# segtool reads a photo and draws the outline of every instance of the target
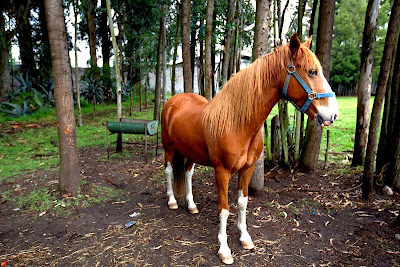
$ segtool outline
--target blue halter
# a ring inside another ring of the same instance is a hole
[[[289,84],[289,81],[292,75],[295,78],[303,88],[307,94],[308,98],[305,103],[301,108],[296,105],[293,103],[296,108],[299,109],[301,113],[305,113],[307,109],[311,103],[314,99],[318,99],[331,97],[335,97],[335,93],[334,92],[322,93],[318,93],[312,90],[296,71],[296,69],[291,60],[287,68],[287,73],[284,84],[283,90],[283,94],[286,99],[287,97],[287,92]]]

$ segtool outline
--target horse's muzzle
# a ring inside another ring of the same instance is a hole
[[[338,115],[339,114],[333,114],[330,118],[326,118],[323,116],[319,114],[317,114],[315,120],[318,126],[324,127],[325,126],[329,126],[337,119]]]

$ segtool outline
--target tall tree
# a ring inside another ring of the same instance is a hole
[[[74,41],[74,45],[75,65],[75,76],[76,96],[78,115],[78,126],[81,127],[82,125],[82,116],[81,112],[80,95],[79,79],[78,54],[77,40],[78,36],[77,31],[78,33],[78,11],[77,11],[79,4],[79,0],[74,0],[73,7],[75,19],[74,22],[75,22]]]
[[[163,58],[163,52],[165,44],[164,45],[166,30],[166,16],[168,11],[168,7],[165,3],[162,7],[162,14],[160,20],[159,38],[158,43],[156,77],[155,99],[154,114],[153,119],[161,121],[160,120],[161,95],[162,70]]]
[[[389,160],[390,164],[389,172],[385,175],[385,185],[399,189],[400,189],[400,105],[397,105],[397,102],[400,91],[400,42],[397,41],[396,57],[393,68],[393,73],[391,87],[391,98],[396,99],[393,104],[390,105],[390,114],[395,113],[394,120],[392,124],[392,131],[390,134],[386,133],[386,136],[389,136],[390,139],[385,141],[390,144],[388,149],[385,151],[386,156],[386,160]],[[385,138],[382,135],[383,128],[382,126],[381,134],[381,138]],[[387,101],[385,98],[385,102]]]
[[[325,1],[321,1],[319,9],[318,28],[317,39],[316,43],[317,47],[316,51],[316,55],[320,61],[323,69],[324,76],[329,80],[331,56],[333,29],[335,6],[335,0],[327,0]],[[312,171],[317,168],[322,132],[322,128],[313,121],[312,120],[308,120],[304,145],[302,151],[299,164],[305,171]]]
[[[393,53],[396,43],[399,31],[400,17],[400,0],[394,0],[391,13],[386,37],[384,50],[380,72],[378,77],[378,81],[375,98],[371,115],[371,119],[369,129],[368,142],[366,152],[364,167],[362,193],[362,197],[367,200],[372,200],[373,196],[373,189],[374,167],[378,133],[380,124],[381,110],[389,75]]]
[[[32,39],[32,31],[30,21],[29,22],[31,12],[30,5],[30,0],[16,0],[16,29],[19,46],[20,50],[21,64],[21,71],[24,73],[28,72],[32,73],[36,69],[35,65],[33,48]]]
[[[56,108],[56,113],[58,132],[60,158],[59,177],[59,188],[62,193],[68,195],[77,195],[81,182],[78,156],[78,152],[76,140],[76,128],[74,115],[73,94],[73,90],[68,51],[66,28],[64,16],[64,11],[62,5],[62,1],[45,0],[46,16],[52,61],[55,93],[54,93]]]
[[[122,112],[121,93],[121,84],[120,71],[119,67],[120,67],[118,59],[117,44],[115,35],[114,30],[114,22],[111,13],[111,7],[110,0],[106,0],[106,4],[107,12],[109,20],[109,28],[111,33],[113,49],[114,50],[114,54],[115,64],[114,62],[116,80],[117,92],[116,90],[117,100],[117,120],[121,120],[122,116]]]
[[[268,43],[269,15],[271,0],[257,0],[256,5],[256,14],[255,31],[255,35],[253,47],[252,54],[253,61],[269,52]],[[256,195],[263,191],[264,187],[264,146],[261,153],[259,158],[255,164],[255,168],[254,173],[249,185],[249,192],[254,195]],[[261,129],[262,136],[264,136],[264,125]]]
[[[226,25],[226,29],[223,59],[222,66],[222,86],[226,83],[229,78],[228,75],[229,60],[231,55],[231,45],[232,41],[233,33],[231,25],[232,25],[235,12],[235,0],[229,0],[228,11],[227,21]]]
[[[190,21],[190,9],[191,11],[190,4],[191,0],[182,0],[182,46],[183,64],[184,86],[184,92],[193,92],[193,85],[191,64],[190,41],[191,30]]]
[[[95,7],[94,0],[87,0],[87,19],[89,34],[89,42],[91,61],[91,65],[97,67],[97,63],[96,42],[96,36],[95,15]]]
[[[380,0],[369,0],[365,17],[365,21],[361,54],[361,63],[359,79],[357,85],[357,94],[358,98],[357,107],[356,133],[355,134],[354,150],[352,164],[354,166],[362,165],[364,161],[366,148],[368,137],[369,109],[369,103],[371,92],[372,76],[372,72],[374,56],[375,41],[376,37],[377,22]]]
[[[178,46],[180,37],[181,19],[181,6],[178,0],[176,2],[176,9],[177,13],[176,20],[176,30],[174,44],[174,50],[172,67],[171,80],[171,96],[175,95],[176,79],[176,62],[178,51]]]
[[[103,66],[107,64],[107,65],[111,65],[109,64],[110,58],[110,49],[111,45],[110,38],[110,32],[108,27],[107,24],[108,19],[107,14],[107,9],[106,0],[101,0],[101,7],[99,19],[100,21],[99,30],[101,41],[101,45],[103,61]]]
[[[7,91],[11,86],[11,77],[9,65],[9,52],[11,45],[12,34],[11,31],[6,31],[6,25],[3,13],[0,14],[0,99],[5,96]],[[0,11],[1,12],[1,8]]]
[[[213,18],[214,4],[214,0],[207,0],[206,24],[205,43],[205,98],[210,101],[212,97],[213,70],[212,67],[211,55],[212,53],[212,30]]]

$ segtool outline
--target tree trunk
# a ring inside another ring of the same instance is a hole
[[[117,93],[117,116],[118,122],[122,117],[122,113],[121,92],[121,83],[119,66],[118,55],[117,45],[116,38],[114,32],[114,25],[111,13],[111,9],[110,0],[106,0],[108,17],[109,19],[109,28],[111,33],[113,49],[114,51],[114,57],[115,63],[114,63],[116,79]]]
[[[10,73],[9,64],[9,51],[11,44],[11,39],[8,33],[5,28],[5,23],[4,16],[0,14],[0,100],[1,102],[1,98],[6,96],[7,89],[10,89],[11,85],[11,80],[12,78]]]
[[[28,72],[32,75],[36,68],[35,67],[34,55],[32,41],[32,32],[31,25],[29,21],[30,17],[30,1],[26,0],[17,0],[16,3],[17,14],[16,17],[16,29],[20,51],[21,65],[21,72],[24,74]]]
[[[74,44],[75,65],[75,78],[76,92],[76,96],[78,115],[78,126],[81,127],[82,125],[82,118],[80,100],[79,73],[78,68],[79,70],[78,64],[77,41],[78,21],[78,12],[79,0],[75,0],[73,5],[74,9],[75,21]]]
[[[263,0],[265,1],[258,0],[256,3],[256,13],[255,36],[258,36],[254,40],[252,54],[253,61],[262,56],[268,53],[268,30],[269,12],[270,0]],[[255,165],[255,170],[252,178],[249,185],[249,191],[254,195],[260,194],[264,188],[264,144],[263,147],[262,152]],[[264,125],[261,127],[262,137],[264,137]]]
[[[195,28],[191,28],[190,35],[190,55],[191,61],[190,59],[191,65],[192,85],[192,89],[194,92],[194,77],[195,69],[196,51],[196,30]]]
[[[300,150],[301,134],[302,136],[301,129],[302,113],[296,109],[295,114],[295,143],[294,150],[293,154],[294,162],[297,162],[299,158],[300,154]],[[298,9],[298,29],[297,33],[300,40],[303,40],[302,31],[303,23],[303,19],[306,2],[305,0],[299,0]]]
[[[148,69],[147,67],[146,77],[146,81],[145,94],[145,108],[148,108],[148,91],[150,87],[150,81]]]
[[[50,81],[52,68],[51,59],[49,40],[47,29],[47,23],[45,17],[45,12],[44,1],[42,0],[38,2],[39,10],[39,21],[41,30],[40,35],[40,43],[41,41],[40,50],[41,50],[38,65],[40,69],[40,82],[48,83],[49,79]]]
[[[224,54],[222,65],[222,82],[221,87],[223,87],[227,81],[229,77],[228,78],[228,73],[229,61],[231,53],[232,31],[230,27],[231,23],[232,25],[235,9],[235,0],[229,0],[228,11],[226,29],[225,37]]]
[[[120,66],[121,76],[121,80],[124,84],[126,81],[124,67],[124,63],[123,44],[124,39],[123,37],[124,35],[122,26],[124,22],[124,16],[122,12],[121,11],[121,5],[120,1],[122,0],[118,0],[117,4],[118,6],[118,14],[117,18],[118,28],[118,43],[120,59]]]
[[[58,132],[60,160],[59,177],[59,189],[62,194],[74,196],[77,195],[81,182],[78,154],[76,139],[76,128],[74,115],[73,90],[68,51],[66,28],[64,16],[64,12],[61,1],[57,1],[45,0],[45,5],[49,39],[52,61],[52,69],[54,80],[54,93],[56,108],[56,112]]]
[[[95,19],[95,14],[94,10],[95,10],[94,0],[87,0],[88,2],[87,16],[87,20],[89,32],[89,42],[91,61],[91,65],[97,67],[97,63],[96,44],[96,30],[94,21]]]
[[[184,92],[193,92],[192,81],[192,76],[190,47],[190,37],[191,33],[190,20],[190,0],[182,0],[182,48],[183,64],[184,86]]]
[[[382,58],[382,63],[379,75],[375,98],[371,115],[367,148],[366,152],[364,168],[362,192],[362,197],[367,200],[372,200],[373,196],[374,163],[375,159],[377,140],[381,115],[382,104],[386,89],[392,59],[393,51],[396,45],[395,42],[398,36],[400,19],[400,0],[394,0],[390,17],[387,34],[386,36],[384,50]]]
[[[198,86],[199,94],[203,96],[205,96],[204,87],[205,66],[204,65],[204,35],[199,31],[199,55],[198,74]],[[204,24],[204,20],[201,15],[200,18],[200,28],[203,27]]]
[[[213,18],[214,4],[214,0],[208,0],[207,3],[207,14],[206,21],[205,44],[205,98],[210,101],[212,97],[212,88],[213,78],[212,55],[212,30]]]
[[[282,156],[281,137],[280,124],[279,115],[275,115],[271,120],[271,144],[272,158],[273,162],[277,163],[282,161]]]
[[[162,75],[163,73],[162,82],[162,100],[163,106],[166,102],[167,98],[167,82],[166,77],[167,67],[166,60],[167,62],[166,53],[166,39],[164,35],[163,49],[162,60]]]
[[[396,133],[394,129],[396,125],[395,123],[397,115],[396,108],[398,100],[399,92],[399,86],[397,86],[400,81],[400,74],[399,70],[400,58],[400,48],[397,40],[397,48],[394,52],[391,65],[391,70],[388,81],[387,89],[385,93],[385,101],[383,114],[382,119],[382,124],[379,136],[379,142],[377,151],[376,162],[376,168],[375,173],[379,175],[384,166],[391,160],[393,151],[393,143],[395,140]]]
[[[107,64],[109,67],[110,55],[110,45],[111,47],[110,38],[110,32],[108,27],[107,26],[107,11],[106,0],[101,0],[100,26],[99,29],[101,36],[101,44],[103,60],[103,67]]]
[[[333,26],[335,7],[335,0],[328,0],[326,1],[321,1],[319,11],[318,25],[317,44],[316,55],[320,61],[323,68],[323,73],[327,80],[329,80],[332,43]],[[314,171],[318,165],[318,159],[322,134],[322,128],[309,119],[307,125],[306,134],[300,160],[300,167],[306,171]]]
[[[359,77],[356,90],[358,95],[356,128],[354,146],[354,151],[353,155],[352,166],[362,165],[364,161],[368,135],[369,111],[369,104],[371,92],[372,72],[374,56],[374,51],[376,35],[377,22],[380,0],[369,0],[366,13],[365,20],[362,49],[361,54],[361,65]]]
[[[171,94],[172,96],[176,94],[175,90],[176,84],[176,62],[178,51],[178,46],[180,37],[181,29],[180,31],[181,25],[181,6],[179,3],[179,1],[178,0],[176,4],[177,14],[176,29],[176,33],[174,43],[174,51],[172,67],[171,82]]]
[[[154,114],[153,119],[156,120],[160,121],[161,87],[162,64],[163,60],[163,55],[164,45],[166,30],[166,18],[168,10],[168,6],[164,4],[162,7],[162,14],[160,20],[159,41],[158,46],[157,59],[156,78],[155,99]]]

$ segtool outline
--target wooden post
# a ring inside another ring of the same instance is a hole
[[[328,155],[329,151],[330,137],[330,132],[331,131],[327,130],[327,136],[326,151],[325,156],[324,169],[326,168],[327,164]]]

